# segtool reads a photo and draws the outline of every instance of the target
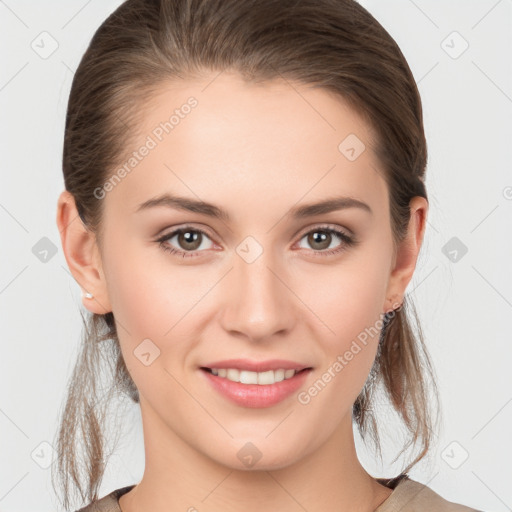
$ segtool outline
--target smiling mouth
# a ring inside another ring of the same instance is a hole
[[[291,379],[297,375],[312,370],[312,367],[304,368],[302,370],[284,369],[270,370],[261,372],[257,372],[232,368],[227,369],[225,368],[215,368],[201,367],[202,370],[213,375],[236,383],[247,384],[269,385],[274,384]]]

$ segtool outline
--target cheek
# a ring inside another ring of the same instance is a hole
[[[187,324],[187,313],[197,301],[197,290],[185,279],[180,271],[171,272],[170,267],[162,268],[165,257],[148,262],[148,250],[123,250],[123,256],[112,260],[107,270],[109,291],[113,311],[116,321],[120,346],[127,369],[140,392],[145,395],[152,390],[163,388],[171,391],[173,381],[165,369],[172,371],[173,361],[182,361],[187,355],[187,341],[183,337],[183,330]]]
[[[174,267],[164,251],[155,244],[155,248],[131,247],[125,243],[122,255],[117,256],[111,251],[106,270],[110,298],[115,317],[133,335],[161,338],[199,301],[204,291],[200,285],[201,281],[193,267]]]
[[[386,287],[389,277],[389,265],[385,258],[375,257],[375,253],[365,253],[361,251],[346,259],[336,267],[323,267],[309,272],[309,276],[305,281],[305,288],[302,293],[309,308],[324,326],[326,335],[324,339],[333,339],[337,345],[350,340],[366,329],[374,325],[380,318],[385,298]]]
[[[355,400],[363,387],[375,358],[382,327],[382,311],[389,274],[390,251],[377,251],[377,240],[372,246],[353,254],[342,262],[337,269],[326,268],[307,279],[308,293],[308,305],[318,319],[314,325],[318,325],[316,338],[321,344],[325,355],[319,385],[329,389],[318,402],[318,406],[336,402],[340,411],[346,410]]]
[[[109,294],[118,329],[118,334],[121,348],[126,365],[138,387],[144,389],[145,375],[152,374],[152,382],[156,385],[155,374],[160,370],[163,385],[170,377],[164,373],[164,368],[174,371],[179,366],[188,365],[190,354],[200,336],[194,336],[198,316],[204,315],[204,306],[208,301],[208,292],[213,281],[212,270],[203,269],[197,266],[179,266],[170,262],[167,257],[171,258],[163,250],[134,247],[128,249],[125,244],[122,256],[117,257],[111,252],[106,271],[108,278]],[[140,364],[149,352],[150,367],[145,367]]]
[[[325,423],[334,429],[343,415],[350,411],[352,406],[363,388],[375,359],[382,327],[381,315],[383,288],[386,281],[376,268],[371,269],[367,267],[365,272],[355,275],[351,272],[340,272],[336,278],[331,278],[329,292],[324,294],[318,293],[311,299],[315,301],[316,314],[322,321],[317,330],[320,334],[315,337],[322,346],[324,357],[316,379],[300,398],[300,404],[310,404],[305,407],[314,415],[313,411],[321,417]]]

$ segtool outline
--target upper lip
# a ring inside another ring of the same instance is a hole
[[[272,370],[285,369],[293,369],[298,371],[312,367],[300,363],[288,360],[277,359],[262,361],[254,361],[246,359],[230,359],[226,360],[216,361],[203,366],[201,366],[209,369],[216,368],[216,369],[223,368],[227,369],[232,368],[242,370],[257,372],[262,372]]]

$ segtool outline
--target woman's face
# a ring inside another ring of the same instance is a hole
[[[364,384],[375,357],[383,313],[399,304],[415,263],[395,273],[387,188],[373,150],[369,127],[345,103],[324,91],[282,81],[246,85],[237,75],[224,73],[201,81],[168,84],[144,107],[138,128],[139,139],[116,169],[118,179],[97,192],[104,204],[104,244],[100,251],[104,290],[94,289],[96,298],[114,312],[123,356],[139,392],[145,429],[160,447],[177,441],[222,464],[242,469],[259,457],[258,468],[279,468],[302,458],[351,423],[352,406]],[[203,368],[226,359],[244,359],[258,363],[279,358],[311,369],[294,378],[295,388],[283,398],[260,385],[252,399],[237,390],[248,384],[229,384],[236,396],[228,397],[213,384],[227,378],[209,375]],[[167,195],[174,198],[151,206],[150,201]],[[313,206],[332,200],[331,207]],[[360,202],[343,204],[344,197]]]

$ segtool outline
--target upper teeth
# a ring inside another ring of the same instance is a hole
[[[211,370],[214,375],[225,378],[234,382],[239,382],[245,384],[256,384],[265,385],[272,384],[293,377],[297,371],[293,369],[285,370],[286,369],[271,370],[263,372],[256,372],[234,369],[220,369],[212,368]]]

